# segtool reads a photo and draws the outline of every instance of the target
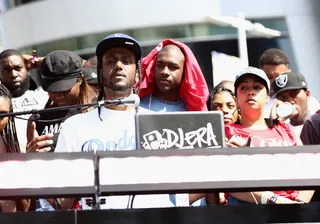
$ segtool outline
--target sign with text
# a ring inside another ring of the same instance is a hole
[[[180,149],[203,148],[219,148],[225,146],[224,131],[224,125],[222,112],[214,111],[208,112],[166,112],[162,113],[138,114],[136,116],[136,138],[137,149],[151,150],[168,149]]]

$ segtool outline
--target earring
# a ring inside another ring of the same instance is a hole
[[[237,107],[238,114],[238,118],[237,118],[239,122],[241,119],[241,114],[240,107]]]

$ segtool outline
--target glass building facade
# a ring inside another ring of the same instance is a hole
[[[208,23],[197,23],[195,24],[176,25],[163,27],[156,27],[127,30],[115,30],[111,32],[96,33],[84,36],[74,37],[54,41],[26,47],[18,50],[24,53],[30,54],[35,49],[38,55],[43,56],[54,50],[63,49],[73,51],[79,54],[82,58],[87,59],[95,54],[95,47],[102,39],[112,33],[121,32],[132,36],[138,40],[143,48],[143,56],[147,55],[162,39],[170,38],[182,41],[188,45],[193,51],[198,60],[207,81],[209,88],[213,88],[214,82],[212,72],[211,51],[215,51],[238,57],[237,29],[230,27],[222,27]],[[248,41],[247,39],[249,62],[253,66],[258,66],[258,60],[263,51],[269,48],[279,48],[287,52],[291,61],[293,69],[297,68],[284,17],[278,19],[250,20],[254,23],[257,22],[269,28],[278,30],[282,33],[281,37],[271,39],[254,36],[248,34]]]
[[[238,57],[237,29],[230,27],[222,27],[208,23],[195,23],[191,24],[183,24],[159,27],[151,27],[138,29],[116,30],[100,33],[93,33],[83,36],[79,36],[61,39],[25,47],[19,49],[22,53],[31,54],[34,48],[39,56],[44,56],[54,50],[63,49],[73,51],[79,54],[82,58],[87,59],[95,54],[95,48],[98,42],[110,34],[120,32],[130,35],[137,39],[143,48],[143,55],[147,55],[162,39],[170,38],[182,41],[188,45],[193,51],[198,60],[207,81],[209,88],[213,88],[214,82],[212,72],[211,52],[215,51]],[[248,38],[247,42],[248,50],[249,64],[253,66],[258,66],[258,60],[263,51],[269,48],[279,48],[287,52],[291,61],[293,71],[296,69],[295,57],[294,56],[286,23],[285,18],[273,18],[271,19],[248,19],[253,23],[260,23],[268,28],[278,30],[282,33],[281,37],[269,39],[248,34]],[[2,0],[3,8],[6,11],[21,5],[42,0]]]

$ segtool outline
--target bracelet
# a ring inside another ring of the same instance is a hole
[[[269,199],[268,204],[276,204],[277,198],[278,200],[278,195],[275,194]]]

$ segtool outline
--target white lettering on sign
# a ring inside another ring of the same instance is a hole
[[[183,129],[179,128],[176,131],[168,129],[162,129],[162,134],[157,130],[152,131],[142,136],[144,141],[145,142],[141,142],[144,149],[149,150],[153,150],[175,148],[183,149],[188,148],[204,147],[213,148],[218,148],[222,146],[217,143],[216,136],[214,133],[211,123],[207,123],[206,127],[202,127],[194,131],[184,132]]]

